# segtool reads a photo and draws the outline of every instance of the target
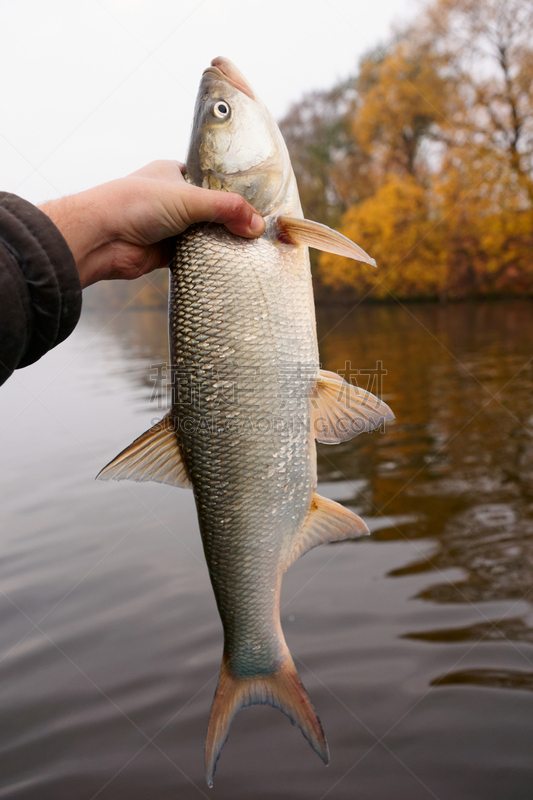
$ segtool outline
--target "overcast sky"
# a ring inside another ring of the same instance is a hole
[[[36,202],[77,191],[125,174],[157,158],[185,159],[195,96],[202,71],[216,55],[225,55],[235,62],[278,120],[304,92],[317,88],[328,88],[353,72],[362,52],[391,38],[391,25],[404,29],[421,9],[420,0],[276,0],[257,3],[241,0],[0,0],[0,187]]]

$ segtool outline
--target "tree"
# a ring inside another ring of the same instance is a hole
[[[338,290],[347,285],[352,286],[360,297],[372,293],[373,298],[387,299],[391,293],[404,298],[427,296],[439,297],[444,281],[444,263],[436,249],[427,201],[426,191],[409,175],[401,177],[392,173],[385,184],[370,198],[348,210],[342,219],[342,232],[372,254],[378,265],[378,271],[366,264],[324,253],[320,259],[318,277],[324,284]]]
[[[390,291],[400,297],[438,296],[442,299],[507,292],[533,292],[533,4],[517,0],[436,0],[424,18],[390,51],[364,60],[354,84],[358,93],[347,112],[351,133],[359,151],[366,156],[366,176],[370,175],[371,195],[351,206],[343,216],[339,228],[377,259],[380,269],[374,277],[361,265],[352,266],[344,259],[324,254],[319,261],[319,280],[340,290],[348,285],[359,294],[385,297]]]
[[[372,157],[379,182],[384,182],[388,173],[408,174],[423,181],[431,170],[430,143],[441,141],[440,128],[447,125],[454,96],[451,77],[443,75],[443,60],[430,42],[420,41],[416,31],[411,30],[406,39],[381,58],[377,64],[374,56],[363,60],[357,82],[359,97],[351,119],[352,134],[364,152]]]
[[[458,77],[458,88],[462,103],[462,112],[454,121],[454,135],[450,137],[450,144],[472,150],[485,150],[498,159],[504,159],[533,203],[533,3],[522,0],[438,0],[429,10],[425,27],[426,35],[437,40],[439,48]]]
[[[364,179],[366,157],[361,151],[351,134],[347,112],[355,98],[354,79],[350,79],[326,92],[312,92],[304,96],[300,102],[293,104],[279,126],[287,144],[298,183],[301,201],[306,217],[330,225],[336,225],[347,207],[368,195],[367,183]],[[351,178],[346,179],[347,172]]]

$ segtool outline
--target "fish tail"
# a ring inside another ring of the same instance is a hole
[[[219,680],[211,711],[206,741],[205,756],[206,779],[208,786],[212,787],[215,768],[223,746],[228,736],[231,723],[237,712],[242,708],[257,704],[267,704],[279,709],[288,716],[293,725],[297,726],[326,765],[329,763],[329,750],[320,721],[302,684],[289,651],[286,648],[286,658],[278,671],[266,676],[239,678],[231,672],[227,655],[223,656]]]

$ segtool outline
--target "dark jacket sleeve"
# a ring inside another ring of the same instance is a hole
[[[10,193],[0,192],[0,385],[17,369],[33,363],[53,347],[63,341],[73,331],[81,312],[81,285],[73,256],[63,236],[50,219],[34,205]]]

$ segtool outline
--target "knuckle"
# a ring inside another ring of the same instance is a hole
[[[249,209],[248,204],[242,196],[237,194],[227,195],[228,206],[228,210],[232,216],[237,217],[244,217],[248,215]]]

